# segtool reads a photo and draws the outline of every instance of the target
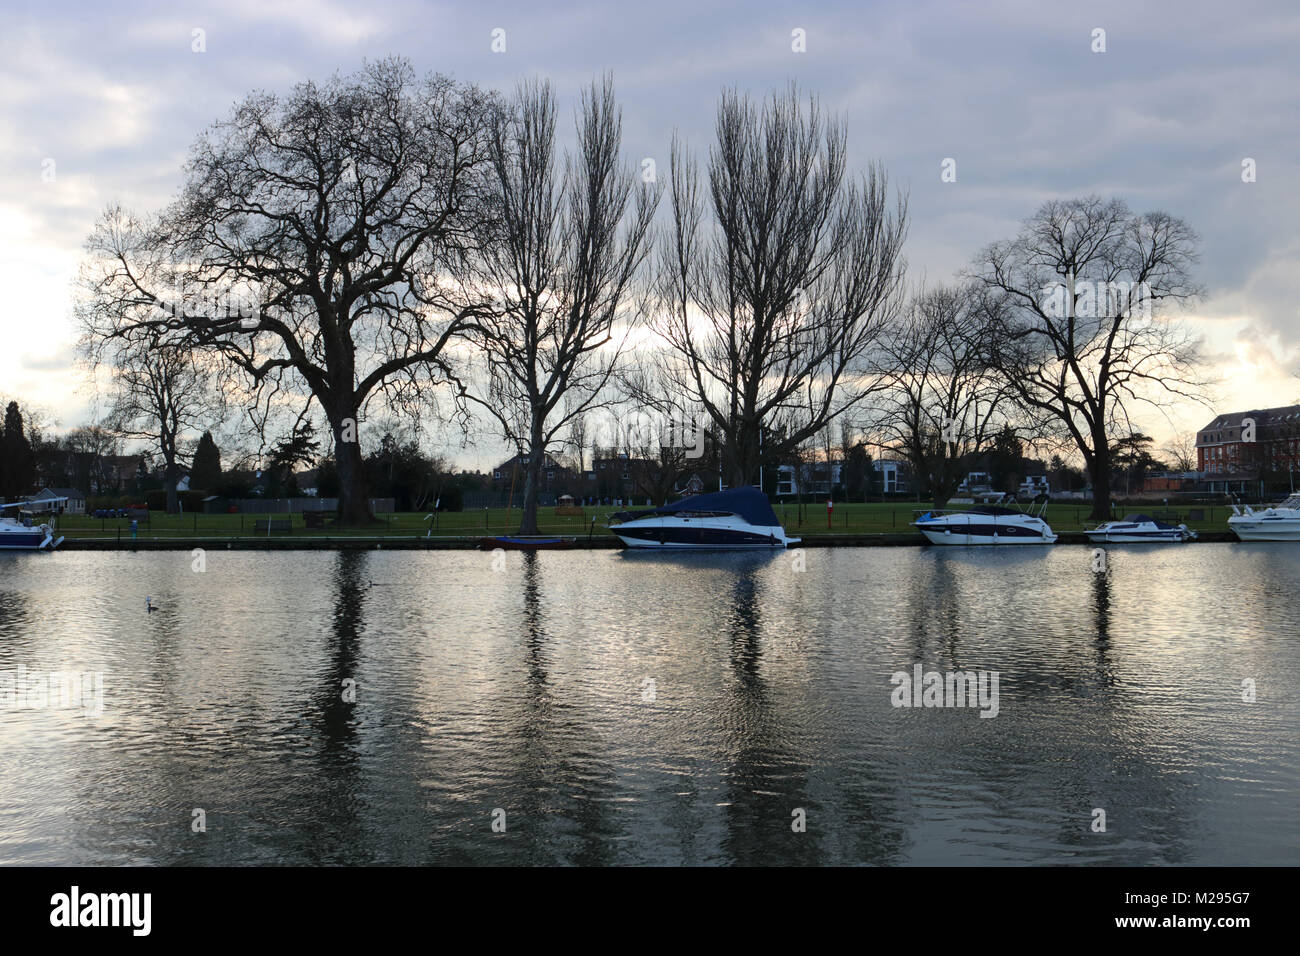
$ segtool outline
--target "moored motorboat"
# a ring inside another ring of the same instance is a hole
[[[688,497],[658,508],[620,513],[610,516],[608,527],[629,549],[684,550],[749,550],[785,548],[801,540],[787,536],[765,495],[756,488],[746,487]]]
[[[1047,502],[1043,501],[1038,510],[1023,511],[999,506],[979,506],[961,511],[931,509],[920,513],[912,524],[932,543],[938,545],[1034,545],[1055,543],[1057,536],[1043,518]]]
[[[1228,526],[1241,541],[1300,541],[1300,494],[1292,494],[1281,503],[1256,512],[1249,506],[1233,505],[1234,514],[1228,518]]]
[[[67,500],[67,498],[51,498],[38,501],[23,501],[0,505],[0,550],[53,551],[65,539],[61,536],[55,537],[56,533],[53,515],[47,522],[37,524],[32,513],[19,510],[13,515],[7,513],[9,509],[20,509],[30,506],[48,507]]]
[[[1184,524],[1174,525],[1163,522],[1143,514],[1131,514],[1120,520],[1106,522],[1091,530],[1087,530],[1083,533],[1094,543],[1184,542],[1195,540],[1198,535]]]

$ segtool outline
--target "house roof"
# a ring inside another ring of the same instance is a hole
[[[522,459],[530,456],[521,453],[515,455],[494,467],[493,471],[506,471],[513,467],[518,461],[522,466]],[[558,468],[560,467],[552,455],[548,453],[545,457],[545,467],[550,468]]]
[[[36,494],[35,498],[57,498],[62,497],[83,499],[87,496],[78,490],[69,488],[47,488],[42,489]]]
[[[1274,424],[1289,421],[1300,423],[1300,404],[1266,409],[1254,409],[1245,411],[1220,414],[1201,429],[1202,432],[1214,429],[1241,427],[1244,418],[1253,418],[1258,425]]]

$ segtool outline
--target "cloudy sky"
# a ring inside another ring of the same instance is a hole
[[[182,163],[196,134],[252,89],[285,90],[299,80],[355,70],[365,59],[402,54],[417,67],[503,90],[534,74],[551,78],[568,103],[593,76],[611,69],[623,109],[627,158],[665,157],[675,128],[700,152],[708,146],[718,91],[730,85],[761,95],[793,79],[846,117],[853,162],[881,159],[895,184],[910,192],[912,217],[907,253],[913,278],[948,279],[986,242],[1008,236],[1044,199],[1093,193],[1124,198],[1137,212],[1159,208],[1186,219],[1202,237],[1197,277],[1210,294],[1187,315],[1213,355],[1218,411],[1289,403],[1300,394],[1300,123],[1300,6],[1292,2],[1026,2],[742,3],[458,3],[225,0],[220,3],[25,3],[5,0],[0,52],[0,393],[43,405],[67,428],[85,422],[91,396],[72,364],[71,285],[85,238],[101,208],[113,200],[141,210],[159,207],[177,190]],[[1158,437],[1200,426],[1212,413],[1193,406],[1144,421]],[[957,182],[941,182],[941,162],[956,160]],[[806,31],[806,53],[791,50],[795,29]],[[1256,182],[1242,182],[1242,162],[1254,159]],[[505,52],[492,52],[493,30],[505,30]],[[1104,30],[1105,52],[1094,52],[1097,29]]]

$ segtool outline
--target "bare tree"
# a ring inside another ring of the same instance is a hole
[[[994,417],[1005,403],[1010,390],[1005,380],[988,366],[986,340],[991,331],[981,289],[967,285],[917,290],[905,319],[883,344],[881,372],[889,382],[878,408],[877,426],[882,434],[905,454],[925,492],[937,507],[943,507],[960,484],[963,457],[981,449],[989,435],[1001,427]]]
[[[1015,238],[988,246],[978,256],[973,275],[998,297],[990,357],[1027,407],[1054,416],[1066,430],[1085,461],[1093,486],[1093,519],[1109,517],[1113,436],[1135,431],[1129,415],[1140,403],[1156,407],[1172,399],[1203,399],[1199,344],[1182,325],[1160,317],[1162,309],[1187,303],[1200,294],[1191,277],[1197,236],[1185,222],[1160,211],[1134,215],[1123,201],[1088,197],[1044,203]]]
[[[1196,471],[1198,464],[1196,438],[1196,432],[1179,432],[1171,437],[1161,450],[1176,470],[1186,472]]]
[[[118,209],[109,209],[90,238],[82,320],[95,338],[155,336],[166,346],[217,351],[247,375],[255,394],[268,406],[286,392],[320,404],[332,431],[340,485],[340,518],[345,522],[371,521],[356,432],[365,405],[377,393],[413,414],[451,373],[451,344],[482,307],[464,281],[472,230],[489,212],[483,187],[485,94],[436,75],[418,83],[408,63],[387,59],[322,85],[303,83],[286,96],[255,92],[201,137],[192,152],[181,197],[159,215],[143,222]]]
[[[483,391],[467,393],[498,420],[506,437],[527,455],[520,533],[536,534],[539,482],[549,447],[569,422],[596,405],[617,365],[628,330],[643,308],[633,288],[648,250],[649,232],[660,190],[648,183],[637,184],[633,172],[620,161],[621,119],[610,78],[584,92],[578,111],[576,153],[566,156],[561,175],[555,149],[555,97],[549,82],[521,84],[511,105],[494,112],[488,137],[494,196],[501,218],[488,224],[480,244],[481,281],[499,296],[492,315],[484,317],[477,328],[488,370]]]
[[[569,442],[576,453],[577,472],[581,475],[586,471],[585,450],[589,444],[586,413],[578,413],[569,419]]]
[[[69,475],[75,485],[83,485],[89,494],[104,494],[110,490],[118,491],[119,477],[111,462],[121,452],[121,437],[104,422],[94,421],[89,424],[72,429],[64,435],[64,446],[68,455],[65,473]]]
[[[220,417],[221,396],[206,355],[156,345],[145,339],[83,339],[82,350],[94,370],[104,364],[111,374],[110,403],[105,423],[108,430],[124,440],[142,440],[161,459],[168,514],[180,511],[177,488],[184,458],[203,429]]]
[[[707,203],[696,167],[679,142],[673,142],[671,175],[672,223],[660,249],[659,329],[675,356],[672,368],[677,390],[698,405],[724,439],[724,467],[731,485],[753,485],[763,462],[779,462],[836,417],[858,404],[880,384],[867,375],[866,359],[898,309],[904,270],[905,199],[890,208],[884,172],[874,164],[859,185],[845,182],[845,132],[837,119],[824,120],[815,98],[804,107],[794,87],[759,106],[734,91],[724,92],[716,120],[716,143],[710,154]],[[781,419],[780,433],[768,420]]]

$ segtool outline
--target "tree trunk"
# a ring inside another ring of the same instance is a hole
[[[179,510],[179,500],[177,488],[179,477],[179,470],[175,462],[170,462],[165,465],[164,474],[164,485],[166,492],[166,510],[168,514],[177,514]]]
[[[1095,451],[1092,462],[1091,473],[1093,488],[1093,507],[1089,518],[1099,521],[1110,521],[1111,489],[1111,458],[1108,446],[1104,439],[1095,444]]]
[[[330,418],[334,438],[339,487],[338,523],[342,525],[366,525],[374,522],[368,498],[359,443],[356,432],[357,426],[356,410],[342,409]]]
[[[535,418],[530,433],[529,461],[525,474],[525,479],[523,503],[519,534],[524,535],[540,535],[538,524],[538,498],[541,472],[545,464],[545,453],[540,420]]]
[[[728,486],[733,489],[758,484],[760,461],[760,453],[757,427],[747,422],[742,422],[729,449],[729,467],[727,471]]]

